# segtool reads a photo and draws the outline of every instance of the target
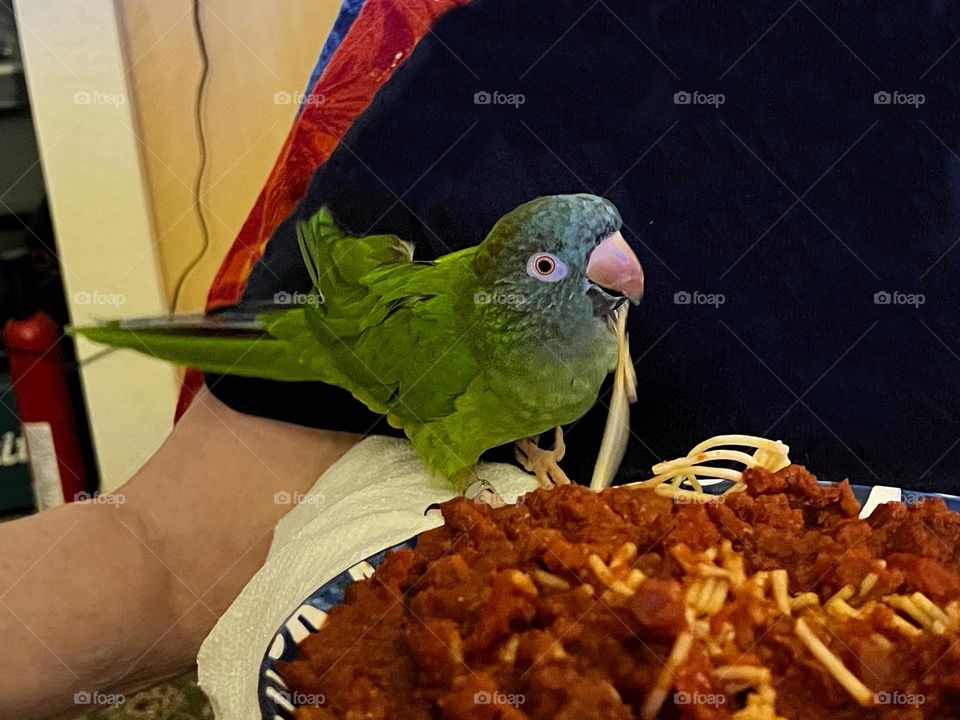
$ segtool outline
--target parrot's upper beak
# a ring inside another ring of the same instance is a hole
[[[638,258],[618,230],[602,240],[590,254],[586,268],[586,275],[590,281],[603,288],[619,292],[636,304],[641,300],[644,288],[644,273]]]

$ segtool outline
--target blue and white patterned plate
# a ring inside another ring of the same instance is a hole
[[[290,662],[295,657],[297,646],[309,635],[316,632],[323,624],[330,609],[343,602],[347,588],[355,581],[370,577],[383,561],[388,553],[397,550],[416,547],[418,535],[379,552],[356,564],[333,578],[313,592],[283,623],[273,638],[261,662],[258,698],[262,719],[267,720],[288,720],[293,717],[295,699],[276,670],[277,662]]]
[[[289,662],[294,658],[297,646],[309,635],[315,632],[322,626],[330,609],[343,602],[347,587],[355,581],[371,576],[390,551],[415,547],[418,535],[373,555],[344,571],[313,592],[286,620],[274,636],[261,661],[258,697],[262,720],[290,720],[293,716],[295,699],[276,670],[277,661]],[[921,499],[937,497],[942,498],[950,509],[960,512],[960,496],[910,491],[901,491],[897,488],[874,486],[851,485],[852,490],[863,508],[869,512],[878,502],[901,501],[911,505]]]

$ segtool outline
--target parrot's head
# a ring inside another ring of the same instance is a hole
[[[501,298],[521,311],[535,308],[559,311],[558,316],[571,318],[589,311],[594,317],[606,319],[626,300],[638,303],[643,293],[644,275],[640,262],[620,232],[622,222],[616,207],[608,200],[589,194],[542,196],[516,208],[501,218],[478,248],[474,264],[483,291],[494,302]]]

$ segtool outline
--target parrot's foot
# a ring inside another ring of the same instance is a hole
[[[550,488],[560,485],[571,484],[570,480],[559,465],[565,453],[562,428],[558,425],[555,430],[555,439],[553,449],[548,451],[538,447],[538,437],[524,439],[516,441],[515,455],[518,462],[529,472],[533,473],[541,487]]]

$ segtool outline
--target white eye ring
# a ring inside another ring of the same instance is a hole
[[[544,252],[540,252],[534,254],[529,257],[526,265],[526,271],[528,275],[538,280],[546,282],[556,282],[563,279],[567,274],[567,267],[563,261],[553,254]]]

